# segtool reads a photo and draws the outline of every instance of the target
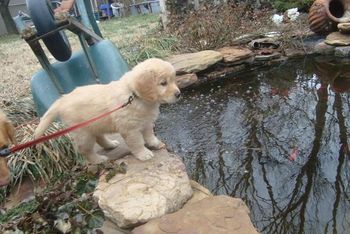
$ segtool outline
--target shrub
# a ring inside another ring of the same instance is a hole
[[[300,11],[307,12],[310,7],[314,1],[315,0],[298,0],[294,1],[290,0],[272,0],[272,4],[275,9],[280,12],[283,12],[289,9],[294,8],[298,8],[299,10]]]
[[[191,49],[198,50],[213,49],[234,44],[237,37],[248,32],[261,33],[267,32],[267,27],[271,22],[270,18],[272,14],[269,9],[265,9],[255,10],[246,4],[241,4],[237,5],[232,3],[233,4],[207,5],[196,11],[192,11],[184,15],[171,15],[170,22],[168,26],[170,32],[180,39],[183,46]]]

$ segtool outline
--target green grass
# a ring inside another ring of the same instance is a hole
[[[2,223],[6,223],[23,216],[23,214],[30,213],[34,212],[37,208],[39,204],[38,203],[36,200],[30,200],[32,201],[22,203],[19,205],[9,210],[4,214],[0,216],[0,224]]]

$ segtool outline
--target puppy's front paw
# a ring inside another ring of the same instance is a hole
[[[153,156],[154,158],[154,156],[153,152],[146,148],[140,152],[134,154],[136,158],[142,161],[145,161],[151,159]]]
[[[147,143],[147,147],[151,148],[152,149],[158,150],[166,148],[166,145],[162,142],[158,140],[153,142],[152,142],[148,144]]]

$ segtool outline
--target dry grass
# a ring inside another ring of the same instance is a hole
[[[34,73],[41,68],[35,56],[29,46],[21,39],[17,36],[8,36],[0,37],[0,65],[1,69],[0,80],[0,100],[12,100],[27,96],[28,96],[29,92],[30,79],[33,73]]]

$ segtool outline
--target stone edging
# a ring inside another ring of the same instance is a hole
[[[174,65],[177,73],[177,81],[180,89],[197,85],[210,80],[218,79],[223,77],[234,76],[240,73],[253,70],[263,66],[268,66],[278,64],[287,60],[287,59],[301,57],[311,55],[333,55],[339,57],[349,57],[350,53],[350,36],[348,36],[348,41],[344,42],[344,37],[340,43],[337,35],[331,34],[326,38],[326,37],[310,33],[303,40],[298,42],[302,44],[303,50],[293,49],[282,49],[281,37],[277,34],[273,37],[269,37],[254,39],[249,41],[245,41],[238,46],[225,47],[215,50],[206,50],[194,53],[190,53],[174,55],[165,59]]]

